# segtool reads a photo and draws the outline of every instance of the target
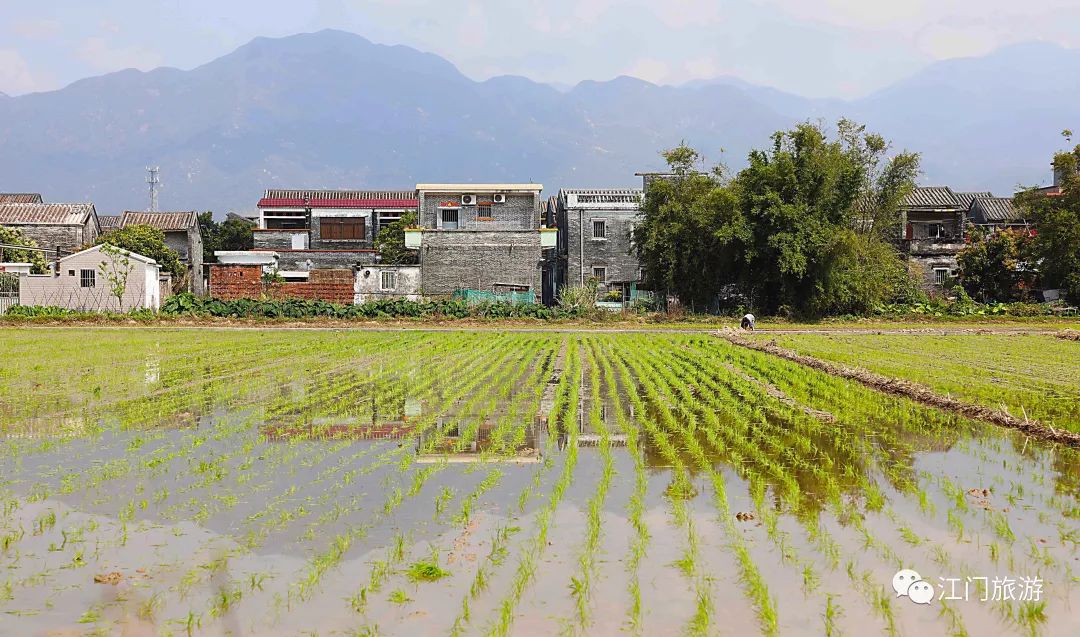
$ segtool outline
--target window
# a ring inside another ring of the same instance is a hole
[[[92,269],[80,269],[80,288],[91,288],[96,287],[96,272]]]
[[[366,226],[364,217],[325,217],[320,219],[320,239],[325,240],[366,240]]]
[[[594,219],[592,222],[592,239],[606,239],[606,220],[602,219]]]
[[[606,271],[606,267],[594,267],[592,270],[592,277],[598,281],[596,282],[603,284],[607,282]]]
[[[71,269],[72,270],[68,270],[68,276],[70,276],[74,277],[76,273],[75,270]]]
[[[492,206],[488,204],[480,204],[477,208],[477,219],[489,219],[493,218],[492,211]]]
[[[455,208],[443,208],[441,211],[441,228],[446,229],[457,229],[459,224],[459,209]]]
[[[930,223],[927,227],[927,232],[928,238],[947,238],[944,224],[940,223]]]
[[[396,271],[382,271],[380,277],[380,290],[385,291],[393,290],[396,286]]]
[[[934,268],[933,272],[934,274],[934,283],[938,285],[944,285],[947,281],[950,275],[950,272],[948,268]]]

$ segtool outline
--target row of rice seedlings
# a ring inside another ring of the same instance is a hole
[[[534,522],[535,533],[522,547],[512,581],[506,594],[498,604],[497,616],[492,618],[485,630],[485,634],[503,637],[508,634],[513,624],[515,610],[528,586],[535,577],[538,561],[545,551],[552,518],[566,490],[572,481],[577,459],[577,441],[578,433],[576,425],[581,386],[582,370],[580,356],[581,338],[573,337],[567,345],[564,373],[560,377],[552,414],[557,415],[556,426],[569,437],[564,455],[562,470],[552,489],[546,506],[537,512]]]
[[[309,561],[307,576],[290,589],[289,599],[304,600],[315,586],[325,571],[340,562],[351,543],[366,534],[367,525],[352,527],[335,538],[335,544],[327,551]],[[465,415],[471,413],[484,397],[476,391],[479,387],[490,386],[490,377],[498,374],[500,369],[497,363],[490,368],[487,374],[473,377],[464,393],[473,397],[464,404],[463,411]],[[389,515],[402,502],[403,496],[396,490],[390,494],[383,508],[383,515]],[[421,449],[421,453],[430,452],[454,425],[450,423],[441,428],[440,435],[427,440]],[[400,466],[402,473],[410,467],[416,457],[410,455],[403,457]],[[424,480],[428,479],[435,471],[424,473]],[[445,466],[445,462],[435,466],[436,470]]]
[[[710,478],[714,492],[714,499],[720,513],[720,519],[736,556],[744,586],[744,591],[753,603],[763,634],[775,635],[778,629],[774,601],[741,536],[734,527],[726,496],[726,492],[722,475],[713,468],[695,433],[693,421],[681,422],[671,413],[669,406],[675,404],[670,394],[670,385],[661,380],[662,371],[656,368],[646,369],[641,341],[631,340],[629,347],[620,343],[613,357],[615,365],[624,380],[624,386],[633,386],[631,378],[636,377],[639,382],[638,386],[644,400],[634,392],[628,392],[631,402],[654,443],[673,466],[682,469],[672,486],[683,499],[692,495],[691,487],[685,477],[685,469],[678,453],[668,439],[669,435],[676,438],[682,451],[692,458],[697,469]],[[711,624],[712,603],[709,582],[703,574],[697,573],[696,546],[692,527],[688,527],[688,549],[682,565],[689,576],[696,576],[695,587],[697,591],[698,608],[686,629],[698,634],[707,633]],[[656,414],[659,423],[654,422],[646,413]],[[688,516],[676,508],[677,517]]]
[[[588,629],[591,620],[589,615],[592,584],[596,571],[596,562],[601,536],[601,512],[615,472],[612,454],[610,433],[602,417],[602,407],[600,374],[595,339],[590,339],[585,348],[585,361],[588,372],[588,379],[590,406],[588,417],[590,429],[600,436],[599,446],[601,461],[603,465],[601,478],[597,485],[595,493],[587,502],[586,533],[578,558],[578,576],[571,576],[571,592],[574,599],[577,613],[577,629],[584,631]]]
[[[535,383],[543,378],[544,365],[534,365],[542,347],[548,344],[538,341],[525,348],[517,365],[504,375],[506,380],[495,387],[496,391],[489,395],[483,407],[474,417],[482,421],[501,403],[510,398],[510,390],[533,369],[528,375],[529,380]],[[370,578],[349,601],[353,609],[363,613],[366,609],[369,593],[377,592],[392,573],[392,567],[404,560],[407,554],[407,546],[403,543],[397,546],[394,553],[397,559],[374,563]],[[518,426],[517,413],[535,392],[520,392],[510,404],[507,416],[500,419],[499,425],[492,433],[492,448],[481,453],[481,458],[506,452],[505,442],[510,429]],[[461,526],[467,526],[472,508],[482,495],[496,485],[503,475],[501,468],[495,467],[488,472],[471,493],[462,498],[459,512],[454,518],[454,524]],[[413,564],[413,568],[441,574],[437,559],[430,559],[426,562]],[[416,475],[421,477],[420,485],[436,470],[445,468],[445,462],[428,467]],[[467,428],[459,440],[469,442],[476,436],[477,428]],[[413,496],[420,491],[415,482],[408,495]],[[472,410],[466,409],[466,415],[473,415]]]
[[[494,570],[502,566],[509,554],[508,544],[511,536],[520,531],[520,527],[509,522],[496,528],[492,535],[492,544],[488,553],[478,564],[467,591],[463,594],[460,611],[452,623],[450,634],[454,637],[462,635],[472,618],[471,604],[488,588],[488,583]],[[555,369],[567,350],[567,339],[563,338],[559,345],[559,353],[548,351],[542,363],[537,366],[537,374],[529,385],[533,388],[528,413],[537,413],[547,386],[543,380],[560,371]],[[546,432],[541,466],[534,473],[533,482],[523,490],[518,499],[519,512],[523,512],[529,499],[538,489],[542,478],[553,465],[553,456],[557,438],[556,425],[552,427],[545,426]],[[561,381],[557,386],[552,412],[557,419],[563,410],[563,401],[570,388]],[[516,427],[515,437],[509,444],[509,449],[517,450],[524,441],[525,427]]]
[[[626,562],[626,569],[628,576],[628,592],[630,596],[630,614],[628,621],[631,632],[635,635],[640,635],[642,630],[642,604],[639,572],[641,560],[645,557],[650,540],[648,529],[643,517],[648,479],[645,468],[645,456],[640,437],[640,430],[635,420],[627,417],[621,400],[616,400],[614,404],[615,421],[619,430],[626,434],[628,451],[635,464],[634,490],[627,505],[627,517],[635,533]],[[603,342],[603,354],[599,359],[608,396],[622,396],[637,389],[633,387],[618,386],[618,380],[612,368],[608,350],[610,342]]]

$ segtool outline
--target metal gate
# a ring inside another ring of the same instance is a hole
[[[5,314],[9,308],[19,303],[19,278],[17,274],[0,272],[0,315]]]

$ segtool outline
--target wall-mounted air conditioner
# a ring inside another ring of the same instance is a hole
[[[463,194],[461,197],[461,205],[475,205],[477,200],[476,195],[472,194]]]
[[[506,195],[501,193],[493,194],[493,203],[506,203]]]

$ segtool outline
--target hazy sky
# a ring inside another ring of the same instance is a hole
[[[1080,0],[553,0],[525,2],[514,0],[385,0],[313,0],[282,2],[265,0],[0,0],[0,90],[12,94],[54,89],[81,78],[130,67],[148,69],[163,65],[189,69],[228,52],[259,35],[280,36],[330,27],[351,31],[383,44],[405,44],[444,56],[475,80],[501,74],[520,74],[539,81],[569,84],[585,79],[606,79],[625,74],[664,84],[727,75],[811,96],[859,96],[898,79],[937,59],[984,54],[1003,45],[1032,40],[1045,40],[1080,48]]]

